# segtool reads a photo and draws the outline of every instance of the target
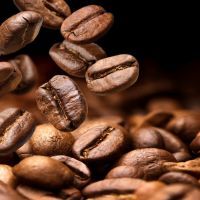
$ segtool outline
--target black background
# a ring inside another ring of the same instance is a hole
[[[86,5],[93,4],[101,5],[108,11],[112,12],[115,17],[115,22],[113,27],[108,34],[97,42],[99,44],[105,49],[108,55],[112,55],[122,53],[129,53],[134,55],[141,61],[149,58],[155,60],[160,67],[163,68],[173,70],[187,66],[194,62],[199,62],[200,54],[200,34],[199,30],[200,24],[200,12],[197,10],[200,6],[181,2],[180,4],[176,5],[172,2],[167,1],[167,4],[163,1],[159,5],[156,1],[152,1],[114,0],[67,0],[72,12]],[[43,28],[36,40],[18,53],[25,52],[31,54],[44,55],[42,54],[48,55],[48,50],[55,42],[62,41],[62,38],[58,30],[50,30]],[[12,0],[0,0],[0,21],[1,23],[10,16],[18,12]]]

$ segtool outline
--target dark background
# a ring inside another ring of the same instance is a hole
[[[149,58],[155,60],[160,67],[172,70],[189,65],[194,62],[198,62],[200,55],[200,34],[199,30],[200,22],[200,13],[198,10],[199,6],[191,3],[184,4],[183,2],[177,5],[169,1],[166,3],[159,4],[155,1],[145,2],[147,1],[119,0],[68,0],[67,2],[71,8],[72,12],[86,5],[93,4],[101,5],[108,11],[112,12],[115,17],[115,22],[113,27],[107,35],[97,42],[107,51],[108,55],[112,55],[122,53],[129,53],[135,55],[138,59],[142,61]],[[47,53],[52,44],[58,41],[63,41],[59,31],[48,30],[43,28],[36,40],[21,51],[19,53],[23,52],[40,55]],[[0,0],[0,23],[10,16],[18,12],[17,9],[11,0]]]

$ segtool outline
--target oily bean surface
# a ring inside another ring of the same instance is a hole
[[[94,63],[98,60],[103,58],[107,56],[105,52],[101,47],[94,43],[86,44],[82,45],[74,44],[66,40],[65,40],[61,43],[57,43],[52,46],[49,52],[49,53],[51,57],[58,66],[63,70],[69,74],[73,76],[80,77],[85,77],[85,73],[88,67]]]
[[[86,73],[86,80],[88,89],[93,92],[99,95],[105,95],[111,93],[118,92],[125,89],[129,87],[136,82],[139,74],[139,65],[137,61],[133,56],[126,54],[122,54],[120,55],[114,56],[102,59],[96,62],[96,63],[89,67]]]
[[[13,53],[19,50],[24,47],[28,44],[35,40],[40,30],[43,20],[41,15],[35,12],[31,11],[24,11],[12,16],[2,23],[0,27],[0,55],[8,54]]]
[[[61,33],[65,39],[66,39],[74,43],[89,43],[93,42],[103,36],[111,27],[113,23],[114,19],[112,14],[105,11],[101,6],[94,5],[90,5],[82,8],[78,10],[73,13],[67,18],[66,18],[62,24],[61,29]]]
[[[13,152],[18,148],[24,144],[31,136],[33,132],[34,124],[35,126],[35,121],[32,115],[32,114],[27,111],[22,110],[18,108],[9,108],[0,112],[0,154],[7,154]]]
[[[67,76],[61,75],[56,75],[46,83],[39,87],[36,93],[36,99],[38,107],[41,112],[46,118],[50,123],[54,125],[54,127],[62,131],[70,131],[74,130],[79,127],[81,123],[85,120],[87,113],[87,105],[84,97],[77,84]]]

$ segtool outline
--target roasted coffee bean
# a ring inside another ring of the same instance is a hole
[[[82,192],[85,197],[92,197],[104,195],[109,194],[131,194],[145,183],[146,182],[140,179],[124,178],[119,178],[117,179],[107,179],[92,183],[84,188]]]
[[[111,178],[133,178],[142,177],[143,174],[142,173],[139,169],[138,171],[138,168],[129,166],[117,166],[110,170],[106,176],[106,178],[110,179]]]
[[[58,189],[70,184],[72,184],[71,183],[73,179],[73,174],[69,168],[67,166],[60,162],[51,158],[43,156],[33,156],[24,159],[18,163],[18,164],[13,167],[13,172],[16,177],[22,182],[28,185],[34,185],[42,188],[51,189]]]
[[[61,33],[65,39],[66,39],[74,43],[90,43],[98,39],[104,35],[111,27],[114,21],[113,16],[111,13],[107,13],[101,6],[93,5],[89,5],[78,10],[73,13],[69,17],[65,19],[61,27]]]
[[[55,155],[69,155],[71,152],[72,147],[74,140],[73,136],[70,134],[72,133],[62,132],[56,129],[53,125],[49,124],[43,124],[37,126],[30,140],[30,143],[33,154],[40,155],[52,156]]]
[[[190,150],[191,148],[192,152],[199,155],[200,153],[200,131],[197,135],[192,141],[190,145]]]
[[[19,194],[13,189],[4,183],[0,181],[0,199],[3,200],[28,200]]]
[[[72,187],[68,187],[70,188],[62,189],[59,193],[59,197],[63,198],[61,199],[74,200],[82,200],[83,198],[81,192],[77,189]]]
[[[121,157],[117,164],[117,166],[121,166],[125,165],[126,166],[130,166],[134,167],[139,170],[137,174],[141,176],[136,178],[142,178],[147,180],[151,180],[156,178],[160,176],[161,174],[165,172],[163,166],[165,162],[175,162],[176,160],[173,156],[172,154],[167,151],[161,149],[151,148],[146,148],[142,149],[139,149],[131,151],[127,153]]]
[[[6,165],[0,164],[0,181],[1,181],[10,186],[11,187],[15,188],[17,184],[17,182],[16,178],[13,173],[12,171],[12,167],[11,167],[8,165]]]
[[[22,79],[18,86],[17,87],[14,91],[14,93],[19,94],[27,92],[31,89],[32,89],[35,84],[36,84],[37,78],[37,72],[36,67],[32,60],[31,59],[28,55],[20,55],[11,60],[10,59],[11,64],[15,66],[15,67],[19,69],[22,75]]]
[[[194,177],[188,174],[180,172],[169,172],[164,174],[158,179],[161,181],[167,184],[179,183],[190,184],[198,186],[199,185],[198,180]]]
[[[200,158],[196,158],[198,159],[191,160],[184,162],[168,162],[164,163],[164,165],[163,166],[166,171],[172,171],[183,172],[190,173],[190,174],[199,176],[200,174]]]
[[[126,54],[122,54],[120,55],[114,56],[99,60],[95,64],[88,68],[86,75],[87,87],[88,85],[89,90],[99,95],[104,95],[115,92],[118,92],[127,88],[134,84],[137,80],[139,73],[139,65],[137,61],[133,56]]]
[[[28,44],[32,42],[37,36],[40,30],[43,20],[41,15],[35,12],[29,11],[25,11],[17,14],[11,17],[2,23],[0,27],[0,55],[8,54],[13,53],[24,47]]]
[[[16,153],[20,159],[25,159],[23,158],[29,157],[33,155],[32,145],[30,144],[30,140],[28,140],[24,145],[17,149]]]
[[[0,62],[0,96],[1,96],[11,91],[12,91],[17,88],[18,84],[21,82],[22,76],[22,75],[18,68],[17,68],[8,62]]]
[[[43,26],[48,28],[55,29],[59,29],[61,25],[65,18],[69,16],[71,13],[71,11],[67,3],[63,0],[19,0],[13,0],[15,4],[19,9],[19,10],[30,11],[34,11],[38,13],[44,18],[44,22]]]
[[[190,141],[194,139],[199,131],[200,131],[200,113],[196,112],[182,111],[178,112],[175,112],[175,117],[168,123],[166,128],[171,132],[172,132],[181,138],[188,143],[188,141]]]
[[[61,43],[57,43],[52,46],[49,52],[50,56],[59,67],[69,74],[73,76],[80,77],[85,77],[85,73],[88,67],[95,63],[98,60],[106,57],[106,53],[105,52],[101,47],[94,43],[81,45],[73,44],[66,40],[65,40]]]
[[[55,76],[46,83],[39,87],[36,93],[36,98],[37,104],[39,109],[46,118],[51,123],[58,129],[62,131],[70,131],[74,130],[79,127],[81,123],[85,120],[87,113],[87,105],[84,97],[77,84],[68,77],[60,75]]]
[[[31,136],[32,135],[35,122],[34,118],[33,118],[32,114],[27,111],[22,110],[18,108],[9,108],[0,112],[0,139],[1,137],[0,144],[0,154],[7,154],[13,152],[18,148],[24,144]]]
[[[103,161],[114,158],[117,156],[120,156],[120,152],[121,154],[126,144],[126,139],[125,134],[126,136],[126,130],[119,126],[113,124],[103,123],[101,124],[92,126],[85,131],[85,133],[78,138],[73,145],[72,149],[74,154],[79,160],[92,162],[93,161]]]
[[[60,155],[56,156],[51,157],[61,162],[70,168],[73,173],[75,174],[73,184],[76,188],[81,188],[86,185],[90,181],[91,177],[91,174],[89,168],[83,163],[82,162],[71,157]]]

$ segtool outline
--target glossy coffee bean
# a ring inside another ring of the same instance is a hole
[[[17,184],[17,182],[16,178],[13,173],[12,171],[12,167],[8,165],[6,165],[0,164],[0,181],[4,182],[6,184],[11,187],[15,188]]]
[[[64,38],[74,43],[90,43],[98,39],[104,35],[111,27],[113,23],[113,16],[111,13],[107,13],[101,6],[93,5],[89,5],[78,10],[71,14],[69,17],[65,19],[61,27],[61,32]]]
[[[72,147],[74,155],[80,160],[85,161],[103,161],[114,158],[117,156],[119,156],[126,144],[125,129],[119,126],[113,124],[103,123],[101,124],[92,126],[86,130],[84,134],[79,137],[75,142]]]
[[[36,67],[31,58],[27,55],[20,55],[14,58],[15,59],[8,61],[13,65],[20,70],[20,71],[22,75],[22,79],[18,86],[17,87],[14,91],[14,93],[19,94],[17,93],[21,94],[27,92],[31,89],[32,89],[35,84],[36,84],[37,80],[37,72]]]
[[[84,188],[82,192],[85,197],[92,197],[99,196],[107,194],[114,194],[112,193],[119,194],[125,194],[132,193],[140,187],[146,182],[140,179],[124,178],[118,178],[116,179],[107,179],[92,183]]]
[[[57,75],[52,78],[46,83],[39,87],[36,93],[36,98],[37,104],[39,109],[49,122],[55,126],[58,129],[62,131],[70,131],[74,130],[79,127],[81,123],[85,120],[87,113],[87,105],[84,97],[77,84],[67,76],[61,75]]]
[[[61,155],[50,157],[61,162],[70,168],[73,173],[75,174],[73,184],[76,188],[81,188],[86,185],[90,181],[91,177],[91,173],[88,167],[83,163],[82,162],[71,157]]]
[[[101,47],[94,43],[81,45],[74,44],[66,40],[65,40],[61,43],[57,43],[52,46],[49,52],[50,56],[59,67],[69,74],[73,76],[80,77],[85,77],[85,73],[88,67],[90,66],[98,60],[103,58],[106,57],[106,53],[104,51]]]
[[[15,175],[20,181],[30,185],[34,185],[42,188],[51,189],[58,189],[70,184],[72,184],[71,183],[73,179],[73,174],[69,168],[67,166],[60,162],[48,157],[42,156],[33,156],[24,159],[16,165],[14,166],[13,171]]]
[[[190,184],[198,186],[199,185],[198,180],[194,177],[188,174],[180,172],[170,172],[163,174],[160,178],[159,176],[159,180],[167,184],[180,183],[186,184]]]
[[[71,151],[74,140],[73,136],[70,134],[72,133],[62,132],[56,129],[53,125],[49,124],[43,124],[37,126],[30,140],[30,142],[31,148],[33,153],[37,155],[44,155],[48,156],[59,155],[69,155]]]
[[[166,171],[164,170],[163,166],[165,162],[175,162],[176,160],[173,156],[172,154],[167,151],[161,149],[153,148],[146,148],[142,149],[139,149],[131,151],[122,156],[119,161],[118,160],[117,166],[123,166],[123,165],[127,166],[131,166],[139,170],[137,174],[141,176],[136,178],[142,178],[147,180],[151,180],[156,178]]]
[[[18,108],[9,108],[0,112],[0,139],[1,137],[0,144],[0,154],[7,154],[13,152],[18,148],[24,144],[31,136],[32,135],[35,122],[34,118],[33,118],[32,114],[27,111],[22,110]]]
[[[41,15],[35,12],[29,11],[24,11],[12,16],[2,23],[0,27],[0,55],[8,54],[13,53],[24,47],[28,44],[32,42],[37,36],[40,30],[43,20]]]
[[[28,200],[19,194],[13,189],[4,183],[0,181],[0,199],[3,200]]]
[[[18,68],[17,68],[10,63],[8,62],[0,62],[0,96],[1,96],[16,89],[20,82],[21,82],[22,76],[22,75]]]
[[[122,54],[120,55],[114,56],[99,60],[95,64],[88,68],[86,75],[87,86],[89,90],[99,95],[105,95],[111,93],[118,92],[127,88],[134,84],[137,80],[139,73],[139,65],[137,61],[133,56],[126,54]]]
[[[19,0],[13,0],[15,4],[19,9],[19,10],[30,11],[34,11],[38,13],[43,17],[44,21],[44,22],[43,26],[49,28],[56,29],[60,28],[61,25],[65,18],[69,16],[71,13],[70,9],[66,2],[63,0]]]

